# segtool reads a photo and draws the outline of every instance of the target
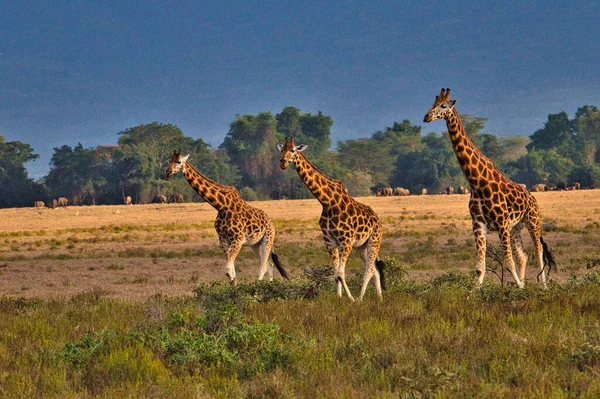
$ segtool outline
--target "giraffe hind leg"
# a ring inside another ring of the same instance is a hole
[[[511,238],[510,229],[504,227],[500,229],[499,235],[504,255],[504,259],[512,275],[515,282],[519,288],[523,288],[523,284],[520,279],[516,271],[515,263],[512,254],[511,242]]]
[[[518,266],[518,275],[522,283],[524,284],[525,273],[528,257],[524,249],[521,237],[521,232],[522,226],[519,222],[513,229],[511,233],[511,243],[513,251],[514,251]]]
[[[526,222],[526,226],[529,232],[531,238],[533,242],[539,270],[538,279],[541,280],[542,289],[546,289],[546,277],[544,269],[544,254],[541,236],[540,232],[541,228],[541,224],[538,219],[528,218]]]
[[[362,300],[366,291],[369,282],[374,276],[374,282],[377,294],[380,299],[382,298],[382,266],[383,262],[377,259],[377,252],[374,248],[374,243],[370,240],[358,249],[365,266],[365,270],[363,282],[360,293],[359,300]]]
[[[338,280],[338,296],[341,296],[339,285],[341,283],[347,295],[352,302],[356,301],[355,300],[350,291],[347,285],[345,278],[345,268],[346,262],[352,249],[352,245],[343,245],[340,249],[339,263],[339,267],[338,267],[336,279]]]

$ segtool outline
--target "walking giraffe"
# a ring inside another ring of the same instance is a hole
[[[288,279],[287,273],[280,264],[277,255],[272,250],[275,234],[275,227],[273,223],[264,211],[251,206],[241,198],[236,188],[219,184],[198,172],[188,161],[189,155],[182,157],[180,152],[174,151],[166,172],[167,178],[180,171],[193,189],[218,212],[214,225],[219,239],[220,246],[226,256],[225,272],[232,283],[236,284],[235,260],[242,246],[249,245],[260,258],[260,267],[257,279],[262,280],[268,268],[270,280],[273,278],[273,268],[269,264],[269,255],[282,277]]]
[[[381,298],[385,284],[383,272],[384,262],[378,259],[378,253],[382,238],[382,225],[377,215],[372,208],[356,201],[347,191],[341,181],[329,178],[312,164],[302,152],[308,147],[304,145],[295,146],[293,137],[282,144],[277,145],[281,152],[280,167],[285,170],[289,163],[293,164],[304,183],[322,205],[322,212],[319,223],[324,239],[326,247],[333,261],[337,286],[337,295],[342,297],[342,286],[350,299],[354,301],[345,279],[345,268],[347,260],[353,247],[357,248],[366,268],[359,299],[363,298],[370,279],[374,277],[377,295]]]
[[[450,100],[450,89],[442,89],[423,121],[428,122],[445,118],[450,139],[458,161],[471,188],[471,194],[469,205],[477,251],[477,259],[476,272],[478,276],[478,285],[482,284],[485,274],[486,236],[487,230],[498,231],[504,255],[504,259],[518,287],[523,288],[527,258],[521,239],[521,230],[524,224],[528,230],[533,241],[540,271],[542,287],[546,288],[546,278],[544,272],[544,264],[546,259],[550,270],[555,264],[553,256],[541,236],[541,224],[539,208],[536,200],[523,185],[518,184],[505,177],[486,156],[481,153],[466,134],[457,110],[454,106],[457,100]],[[511,249],[515,251],[519,269],[517,275]]]

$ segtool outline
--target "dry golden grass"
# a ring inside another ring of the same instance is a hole
[[[207,204],[168,204],[71,207],[57,210],[28,208],[0,209],[0,295],[33,297],[40,296],[70,296],[93,289],[101,290],[111,297],[144,299],[156,293],[168,295],[190,295],[197,282],[223,279],[223,256],[218,248],[216,234],[212,225],[216,211]],[[410,271],[409,278],[425,279],[450,269],[471,270],[475,259],[470,220],[467,209],[468,195],[433,195],[401,197],[365,197],[358,200],[372,206],[380,216],[384,225],[384,242],[380,255],[384,258],[391,255],[408,266]],[[544,236],[557,255],[561,269],[553,278],[564,278],[584,270],[595,258],[600,238],[600,190],[536,193],[547,229]],[[326,264],[328,259],[317,223],[321,208],[316,199],[256,202],[252,204],[266,211],[276,222],[278,233],[276,240],[277,251],[292,275],[300,275],[301,268],[315,264]],[[243,249],[236,265],[240,278],[253,279],[257,273],[258,261],[250,249]],[[349,271],[361,272],[358,260],[353,256],[348,266]],[[527,278],[534,283],[536,271],[530,266]],[[491,232],[489,242],[497,243],[496,234]],[[530,248],[530,241],[524,233],[524,243]]]

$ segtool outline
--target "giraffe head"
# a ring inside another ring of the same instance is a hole
[[[178,153],[175,149],[173,155],[169,163],[169,165],[166,171],[166,177],[169,178],[174,174],[182,170],[185,163],[189,157],[189,153],[187,156],[181,156],[181,149]]]
[[[450,115],[455,104],[457,100],[450,100],[450,88],[445,88],[447,89],[442,88],[440,94],[436,98],[431,108],[424,118],[423,121],[427,123],[434,120],[443,119]]]
[[[286,169],[289,163],[295,163],[298,153],[307,149],[307,145],[303,144],[296,146],[294,143],[294,139],[293,137],[289,139],[286,136],[284,144],[278,144],[278,148],[281,152],[280,167],[282,169]]]

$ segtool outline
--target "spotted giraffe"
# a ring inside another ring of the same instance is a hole
[[[220,246],[226,256],[225,272],[232,283],[236,284],[235,260],[242,246],[249,245],[260,258],[260,267],[257,279],[262,280],[268,268],[270,280],[273,278],[273,269],[269,262],[269,255],[283,278],[288,278],[287,274],[281,265],[276,254],[272,250],[275,234],[275,227],[273,223],[264,211],[251,206],[241,198],[236,188],[219,184],[198,172],[188,161],[189,155],[182,157],[180,152],[174,151],[166,172],[166,177],[169,178],[180,170],[193,189],[218,212],[214,225],[219,239]]]
[[[524,224],[533,241],[540,271],[542,287],[546,288],[546,278],[544,272],[544,263],[546,259],[550,270],[555,264],[553,257],[541,235],[541,222],[539,208],[536,200],[523,185],[515,183],[504,176],[489,159],[477,149],[466,133],[455,105],[456,100],[450,100],[450,89],[442,89],[423,121],[428,122],[445,118],[450,139],[458,161],[471,189],[469,205],[477,251],[477,259],[476,272],[478,276],[478,285],[482,284],[485,274],[486,236],[487,230],[498,231],[504,255],[504,259],[518,287],[522,288],[524,284],[525,270],[528,257],[524,250],[521,238],[521,230]],[[518,275],[512,253],[514,249],[519,266]]]
[[[382,238],[382,225],[377,215],[372,208],[356,201],[347,191],[342,182],[328,177],[314,166],[302,152],[308,147],[302,144],[296,147],[293,136],[277,146],[281,152],[280,167],[285,170],[289,163],[293,164],[304,183],[322,205],[322,211],[319,223],[324,239],[326,247],[332,259],[334,265],[338,296],[342,297],[342,286],[350,300],[355,301],[345,281],[345,268],[347,260],[353,247],[358,249],[365,266],[364,277],[359,299],[363,298],[369,281],[374,277],[377,295],[381,298],[382,290],[385,286],[383,271],[384,262],[378,259],[378,253]]]

